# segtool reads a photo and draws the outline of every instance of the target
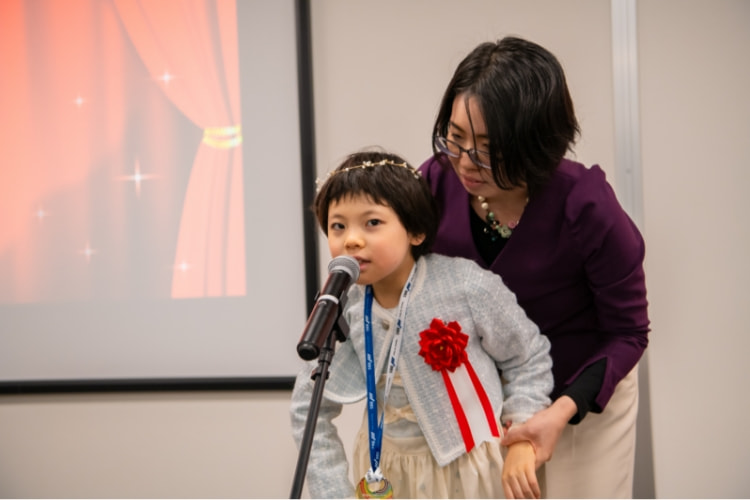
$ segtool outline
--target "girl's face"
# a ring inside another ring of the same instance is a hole
[[[489,151],[489,139],[484,118],[475,97],[459,94],[454,100],[449,124],[447,129],[446,138],[456,143],[466,150],[475,149],[481,153]],[[492,198],[501,191],[493,179],[491,170],[479,166],[472,161],[467,153],[462,152],[458,158],[449,158],[463,186],[471,195]]]
[[[360,263],[360,274],[357,284],[372,284],[375,296],[382,303],[383,292],[390,294],[395,290],[398,297],[406,281],[414,263],[411,249],[413,245],[419,245],[425,237],[411,235],[405,229],[396,213],[391,207],[378,204],[365,195],[358,195],[344,198],[330,204],[328,215],[328,244],[332,259],[344,254],[353,257]]]

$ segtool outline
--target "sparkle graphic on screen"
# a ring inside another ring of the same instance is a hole
[[[192,266],[186,261],[184,260],[180,262],[180,264],[175,268],[184,273],[187,272]]]
[[[134,183],[137,198],[140,197],[141,187],[141,183],[146,180],[154,179],[157,176],[149,174],[142,174],[140,170],[140,164],[138,160],[136,160],[134,168],[134,173],[131,175],[118,177],[117,180],[130,181]]]
[[[81,108],[86,101],[83,97],[79,96],[81,95],[79,94],[74,101],[73,101],[78,108]]]
[[[165,85],[166,86],[174,79],[174,75],[170,74],[168,70],[165,70],[164,72],[158,79],[162,81]]]
[[[91,262],[91,257],[98,252],[96,249],[91,248],[90,244],[91,243],[87,242],[85,248],[79,252],[81,254],[85,256],[87,262]]]
[[[41,224],[44,220],[44,219],[50,215],[44,208],[40,206],[34,214],[34,215],[38,220]]]

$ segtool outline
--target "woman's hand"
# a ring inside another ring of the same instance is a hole
[[[503,465],[502,480],[504,492],[507,499],[528,498],[533,498],[537,499],[541,497],[541,493],[535,471],[535,454],[534,449],[531,443],[527,441],[521,441],[510,445]]]
[[[510,429],[502,439],[501,444],[509,447],[516,443],[527,441],[533,445],[536,455],[536,463],[534,467],[538,468],[550,459],[559,438],[568,422],[577,413],[577,407],[574,401],[568,396],[562,396],[547,408],[538,412],[525,422]]]

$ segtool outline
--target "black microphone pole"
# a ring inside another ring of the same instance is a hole
[[[339,302],[338,317],[320,350],[318,361],[318,367],[313,372],[311,377],[315,382],[304,433],[300,446],[299,454],[290,499],[300,499],[306,473],[316,425],[326,381],[328,377],[328,370],[335,351],[335,344],[337,340],[342,342],[347,340],[349,335],[349,327],[342,314],[347,298],[344,292]]]

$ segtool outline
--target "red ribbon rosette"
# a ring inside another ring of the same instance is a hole
[[[471,451],[476,443],[499,437],[499,431],[489,399],[483,386],[472,366],[466,351],[469,336],[461,331],[461,326],[456,320],[446,324],[438,318],[433,318],[429,328],[420,332],[420,349],[419,354],[432,369],[441,373],[467,452]]]
[[[431,366],[433,370],[438,371],[447,370],[452,372],[462,364],[467,362],[466,346],[469,337],[461,331],[461,325],[453,320],[446,325],[442,320],[435,318],[431,322],[430,327],[420,333],[420,348],[419,355],[423,356],[427,364]]]

